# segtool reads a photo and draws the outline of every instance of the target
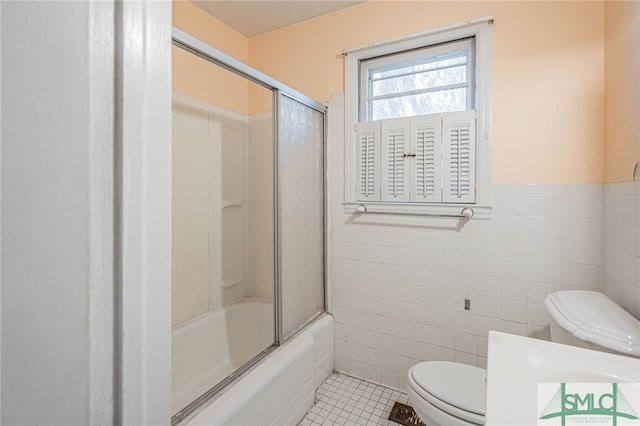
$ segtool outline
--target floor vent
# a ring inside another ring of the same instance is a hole
[[[407,426],[426,426],[420,419],[415,412],[411,406],[403,404],[399,402],[395,402],[388,419],[396,423]]]

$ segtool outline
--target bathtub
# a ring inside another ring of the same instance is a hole
[[[181,424],[206,425],[294,425],[301,420],[313,403],[315,390],[333,370],[333,318],[326,313],[288,342],[272,352],[260,363],[223,392],[210,403],[184,420]],[[271,344],[273,340],[273,309],[271,304],[255,299],[244,299],[222,309],[203,316],[173,331],[172,349],[173,409],[174,413]],[[226,329],[233,324],[244,325],[248,323],[257,325],[251,330],[244,326],[241,330]],[[210,360],[215,356],[225,360],[213,366]],[[239,318],[240,322],[232,321]]]
[[[172,413],[175,413],[226,377],[273,343],[273,303],[254,298],[244,298],[237,302],[200,316],[174,329],[172,335]]]

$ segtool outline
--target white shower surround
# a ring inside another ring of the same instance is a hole
[[[246,115],[174,92],[172,99],[172,175],[173,195],[172,218],[172,284],[173,290],[172,323],[174,327],[249,295],[265,298],[273,297],[273,219],[272,160],[265,152],[270,153],[273,148],[272,113]]]
[[[313,405],[315,389],[333,372],[334,358],[334,321],[331,315],[325,314],[288,342],[273,352],[262,362],[191,418],[186,420],[185,424],[198,425],[296,425]]]

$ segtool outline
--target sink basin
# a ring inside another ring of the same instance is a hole
[[[487,369],[487,386],[486,425],[499,425],[512,426],[545,424],[539,423],[538,390],[538,383],[634,383],[633,394],[627,395],[640,415],[640,359],[607,353],[536,339],[491,331],[489,335],[489,343]]]

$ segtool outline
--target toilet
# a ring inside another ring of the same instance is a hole
[[[571,290],[557,292],[547,295],[544,304],[551,317],[551,341],[640,358],[640,322],[635,318],[601,293],[593,291]],[[484,425],[486,386],[486,370],[461,363],[442,361],[429,361],[414,365],[408,372],[408,394],[410,402],[416,413],[428,426],[450,425],[455,426]]]
[[[411,405],[416,413],[428,426],[443,425],[461,426],[466,425],[484,425],[486,386],[486,370],[465,364],[445,361],[429,361],[414,365],[408,372],[408,394]]]
[[[571,290],[569,291],[560,291],[547,295],[544,301],[544,305],[551,318],[550,324],[551,340],[555,342],[588,348],[605,352],[625,355],[640,358],[640,321],[612,301],[604,294],[594,291]]]

